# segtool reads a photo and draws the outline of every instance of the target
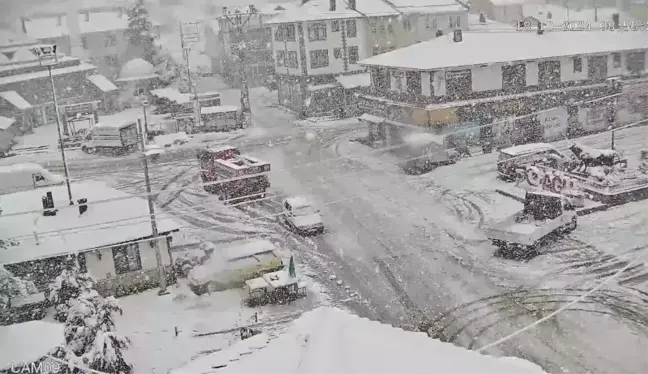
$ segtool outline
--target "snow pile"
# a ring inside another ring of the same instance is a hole
[[[218,372],[225,373],[434,373],[495,373],[499,374],[544,373],[541,368],[525,360],[514,358],[498,358],[484,355],[432,339],[423,333],[408,332],[394,327],[365,319],[336,308],[322,307],[302,315],[287,332],[270,342],[261,350],[257,349],[268,339],[263,335],[242,341],[226,351],[213,354],[196,360],[185,367],[172,372],[172,374],[182,374],[210,372],[214,367],[223,366]]]
[[[31,321],[23,323],[6,326],[0,326],[0,371],[10,369],[13,363],[30,363],[39,360],[51,352],[55,348],[65,344],[64,331],[64,325],[40,321]]]
[[[188,143],[190,139],[185,132],[178,132],[176,133],[167,134],[156,136],[154,138],[154,143],[161,147],[170,147],[174,145],[179,145],[183,144]]]
[[[416,132],[405,135],[403,139],[405,143],[413,147],[420,147],[425,146],[432,143],[443,144],[443,142],[439,140],[439,136],[434,135],[429,133],[421,132]]]

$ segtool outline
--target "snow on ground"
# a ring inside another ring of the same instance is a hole
[[[9,370],[15,367],[11,365],[25,365],[36,361],[51,353],[54,348],[65,345],[64,328],[62,324],[40,321],[31,321],[27,322],[5,326],[0,326],[0,370]]]
[[[516,358],[498,358],[487,356],[432,339],[423,333],[409,332],[362,318],[339,309],[322,307],[304,314],[293,322],[287,331],[274,341],[264,334],[243,341],[223,352],[219,352],[206,356],[172,372],[172,374],[183,374],[208,372],[211,368],[220,367],[219,372],[230,373],[392,373],[400,372],[409,373],[545,373],[541,368],[529,362]]]

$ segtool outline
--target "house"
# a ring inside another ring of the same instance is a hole
[[[170,245],[170,234],[179,230],[181,226],[172,220],[158,215],[156,219],[158,236],[153,238],[147,200],[113,189],[102,183],[89,181],[71,184],[75,205],[69,206],[66,186],[62,185],[8,194],[0,196],[0,240],[9,244],[1,252],[0,263],[17,276],[32,279],[41,290],[58,275],[64,263],[75,263],[83,272],[87,272],[98,280],[98,291],[103,294],[121,295],[157,285],[159,276],[154,245],[159,246],[162,264],[167,268],[171,266]],[[43,200],[47,192],[52,192],[55,214],[43,214]],[[167,270],[167,276],[172,277],[171,272]],[[78,201],[85,198],[87,203]]]
[[[19,134],[29,132],[34,126],[55,123],[56,118],[53,104],[51,86],[48,69],[28,47],[20,47],[7,52],[0,52],[0,56],[7,58],[4,63],[0,62],[0,115],[15,118],[18,123],[15,126]],[[58,54],[56,63],[50,67],[56,90],[59,106],[88,102],[98,103],[99,110],[105,112],[112,112],[116,107],[118,88],[105,77],[98,74],[96,66],[81,61],[81,59]],[[7,56],[11,57],[10,61]]]
[[[469,13],[468,16],[468,28],[467,28],[469,32],[482,32],[486,31],[497,32],[513,32],[517,31],[517,26],[513,23],[506,23],[495,21],[487,17],[485,13],[481,12],[482,13]]]
[[[189,362],[182,367],[172,370],[169,374],[184,374],[207,373],[217,367],[219,373],[395,373],[463,374],[467,373],[496,374],[546,374],[540,366],[518,357],[496,357],[431,338],[425,333],[417,331],[408,331],[386,324],[360,317],[347,311],[331,307],[319,307],[302,314],[278,334],[262,333],[236,343],[224,350],[204,355]],[[341,352],[345,353],[344,360],[339,357]]]
[[[28,321],[30,322],[19,323],[6,326],[0,326],[0,372],[18,373],[49,372],[55,372],[58,370],[42,370],[58,368],[58,363],[50,362],[48,357],[56,348],[65,346],[64,324],[41,321]]]
[[[572,100],[576,102],[616,92],[608,80],[613,77],[634,78],[645,76],[647,72],[648,39],[642,33],[593,31],[585,32],[457,32],[453,35],[435,39],[360,61],[360,65],[368,67],[371,75],[370,93],[361,96],[361,108],[366,113],[419,126],[427,126],[438,133],[447,133],[460,126],[474,126],[498,119],[521,115],[564,105]]]
[[[356,75],[364,72],[364,68],[357,63],[364,58],[430,39],[454,29],[467,28],[467,9],[457,2],[449,0],[374,0],[354,1],[329,0],[325,1],[305,1],[295,9],[286,11],[266,22],[272,26],[274,60],[279,89],[278,94],[280,103],[304,115],[324,114],[339,109],[339,103],[343,101],[343,95],[335,79],[341,75]]]
[[[523,10],[524,4],[544,4],[544,1],[530,0],[470,0],[471,11],[478,13],[483,13],[490,19],[503,23],[511,25],[522,19],[524,15]]]
[[[67,12],[34,13],[27,18],[21,18],[19,27],[30,37],[44,43],[57,44],[59,51],[67,55],[90,61],[97,68],[99,73],[113,80],[123,64],[132,58],[139,57],[143,51],[142,47],[130,44],[128,34],[128,22],[127,9],[122,6],[109,6],[90,8],[81,8],[72,6]],[[159,37],[159,24],[153,23],[153,30],[154,36]]]
[[[212,58],[212,66],[224,79],[230,85],[236,87],[240,86],[240,67],[237,47],[240,39],[236,25],[235,14],[244,14],[244,21],[241,26],[244,40],[246,44],[244,67],[249,86],[259,86],[264,84],[273,77],[275,70],[272,47],[272,37],[271,28],[267,21],[287,10],[295,8],[299,3],[294,1],[285,3],[274,3],[257,6],[252,5],[233,7],[223,7],[222,12],[209,26],[206,31],[207,54]]]
[[[521,21],[529,25],[535,26],[538,22],[544,24],[547,30],[551,28],[558,31],[574,31],[566,29],[569,27],[575,28],[577,24],[581,23],[583,27],[594,29],[609,28],[613,23],[614,14],[618,15],[620,24],[630,26],[631,22],[636,22],[630,14],[615,7],[605,7],[583,8],[581,7],[571,8],[550,4],[525,4],[522,8],[522,16],[516,21]]]

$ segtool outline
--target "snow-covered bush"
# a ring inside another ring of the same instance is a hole
[[[23,297],[36,292],[38,292],[33,282],[25,280],[15,276],[1,265],[0,266],[0,310],[9,307],[11,298],[18,297]]]
[[[78,297],[83,297],[85,298],[97,296],[95,289],[96,281],[92,276],[86,273],[82,273],[75,267],[70,267],[63,270],[59,276],[49,285],[48,299],[52,304],[56,305],[56,313],[55,318],[61,322],[65,321],[67,317],[67,312],[69,308],[71,300]]]

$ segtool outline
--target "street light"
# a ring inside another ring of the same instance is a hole
[[[148,161],[147,157],[149,153],[146,148],[145,134],[145,130],[139,122],[140,141],[142,154],[141,156],[144,170],[147,195],[147,199],[152,233],[152,239],[151,244],[155,250],[156,260],[158,269],[159,283],[160,289],[157,295],[165,295],[170,293],[167,289],[166,277],[158,240],[158,232],[155,213],[155,209],[151,192],[151,188],[148,165]],[[146,109],[149,104],[148,100],[145,99],[141,101],[144,115],[145,127],[147,119]]]
[[[69,174],[62,135],[58,102],[56,92],[52,71],[52,67],[58,63],[57,48],[57,44],[44,44],[32,48],[31,51],[37,55],[41,66],[43,65],[47,66],[48,70],[55,111],[58,136],[64,170],[69,201],[69,205],[74,205],[71,190]]]

